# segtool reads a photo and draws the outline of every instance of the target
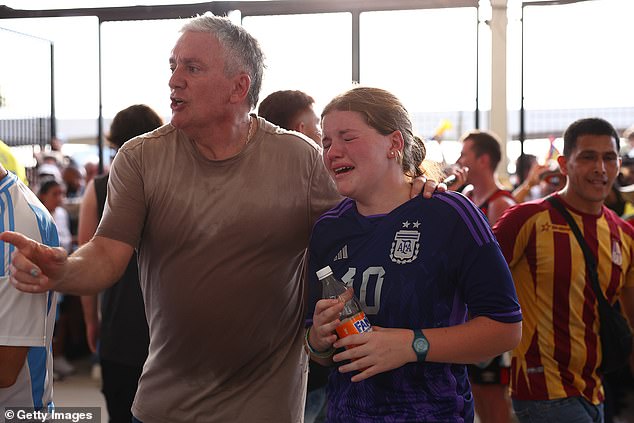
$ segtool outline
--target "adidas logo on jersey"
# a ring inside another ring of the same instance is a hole
[[[345,245],[334,258],[333,262],[334,261],[337,261],[343,259],[347,259],[348,257],[347,245]]]

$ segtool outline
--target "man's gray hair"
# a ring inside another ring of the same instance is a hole
[[[207,11],[204,15],[198,15],[183,25],[181,32],[206,32],[216,37],[223,48],[225,55],[225,74],[229,77],[233,76],[242,71],[246,72],[251,77],[251,85],[249,89],[248,97],[251,108],[255,107],[258,102],[262,82],[264,67],[264,55],[257,40],[241,26],[234,24],[229,18],[216,16]]]

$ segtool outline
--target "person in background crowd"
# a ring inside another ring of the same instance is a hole
[[[630,158],[634,158],[634,125],[633,125],[629,127],[623,132],[623,138],[624,138],[628,141],[627,148],[627,157]]]
[[[500,142],[495,134],[490,132],[477,130],[467,131],[461,138],[462,150],[457,163],[460,167],[465,167],[469,169],[465,183],[470,184],[462,193],[476,204],[484,213],[490,224],[494,224],[504,211],[509,207],[516,204],[511,192],[505,189],[495,174],[498,165],[501,159],[501,153]]]
[[[499,138],[492,132],[473,130],[465,133],[460,139],[462,143],[462,151],[457,163],[461,167],[469,168],[466,181],[469,185],[462,191],[485,215],[489,224],[493,225],[506,209],[517,204],[510,191],[506,190],[496,176],[496,170],[501,158],[501,150]],[[505,353],[485,362],[469,365],[468,368],[474,396],[476,412],[482,423],[507,423],[510,419],[511,405],[507,394],[510,372],[510,353]]]
[[[72,238],[70,230],[70,220],[67,212],[63,207],[65,196],[65,188],[62,182],[56,178],[48,177],[43,177],[40,181],[37,193],[39,199],[53,217],[56,225],[59,236],[59,240],[60,246],[64,248],[68,253],[72,252]]]
[[[629,156],[623,156],[620,172],[617,178],[618,189],[623,198],[626,202],[622,217],[629,222],[634,222],[634,158],[630,158]]]
[[[313,108],[314,99],[302,91],[294,90],[275,91],[263,100],[258,109],[258,115],[270,122],[288,130],[294,130],[303,133],[321,146],[321,133],[320,120]],[[306,423],[320,423],[324,421],[326,413],[326,386],[329,369],[311,360],[309,366],[308,389],[304,418]]]
[[[67,198],[81,198],[84,191],[86,175],[84,168],[79,166],[73,162],[72,162],[63,168],[62,173],[62,178],[66,187]]]
[[[54,179],[62,183],[62,176],[60,167],[51,159],[50,162],[45,162],[39,165],[37,169],[38,177],[39,180],[50,179]]]
[[[64,207],[65,189],[64,184],[59,180],[49,176],[45,176],[40,181],[37,195],[39,199],[53,217],[57,229],[59,246],[69,253],[73,252],[72,239],[70,228],[70,219],[68,213]],[[58,303],[55,328],[53,342],[53,357],[54,375],[58,380],[75,373],[75,368],[68,360],[66,356],[66,345],[72,318],[70,310],[70,304],[72,301],[69,296],[63,295],[58,295]],[[54,173],[53,168],[49,171]]]
[[[517,182],[512,194],[515,200],[520,203],[543,197],[540,187],[540,175],[548,170],[548,166],[538,163],[536,157],[531,154],[523,154],[516,160],[516,176]]]
[[[274,92],[265,98],[260,104],[258,110],[258,114],[270,122],[288,130],[293,130],[304,134],[321,146],[321,133],[320,120],[314,110],[314,99],[310,96],[303,92],[298,90],[284,90]]]
[[[148,351],[149,334],[138,276],[137,256],[135,251],[124,272],[117,282],[101,294],[101,306],[99,310],[97,295],[83,296],[82,301],[87,338],[90,349],[93,353],[98,352],[102,377],[102,389],[106,402],[110,423],[128,423],[132,420],[131,408]],[[111,124],[108,140],[113,148],[117,150],[128,140],[162,126],[162,120],[155,111],[145,105],[140,104],[131,106],[117,113]],[[89,182],[81,204],[79,224],[79,244],[84,245],[94,236],[105,207],[108,179],[107,173]]]
[[[94,178],[99,174],[98,167],[98,163],[90,161],[89,161],[84,164],[85,175],[85,181],[86,187]]]

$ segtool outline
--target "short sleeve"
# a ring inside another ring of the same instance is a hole
[[[116,155],[111,167],[108,186],[106,203],[102,219],[97,230],[96,235],[124,242],[136,248],[140,239],[147,210],[146,206],[144,185],[140,155],[141,149],[141,144],[132,140],[122,147]]]

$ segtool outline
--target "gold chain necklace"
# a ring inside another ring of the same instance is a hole
[[[249,125],[246,140],[244,145],[246,146],[250,141],[253,135],[252,133],[253,123],[253,117],[251,116],[249,116]]]

